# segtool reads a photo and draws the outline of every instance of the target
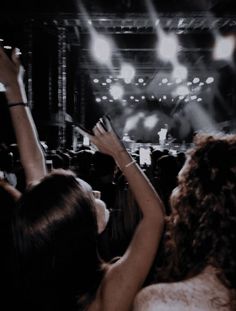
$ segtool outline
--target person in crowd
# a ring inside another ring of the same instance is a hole
[[[236,310],[236,253],[235,249],[236,235],[236,135],[222,135],[198,134],[195,138],[195,146],[188,152],[187,159],[178,176],[178,187],[172,192],[171,199],[172,213],[166,225],[164,244],[164,250],[159,252],[157,256],[158,265],[153,276],[153,284],[144,288],[136,297],[134,305],[134,311],[172,310],[219,311]]]
[[[164,216],[164,210],[162,202],[149,181],[124,147],[112,127],[110,121],[106,118],[100,120],[95,126],[92,134],[82,131],[100,151],[113,157],[127,179],[142,213],[142,218],[124,255],[112,263],[102,263],[97,251],[97,240],[98,232],[94,198],[84,183],[77,179],[71,171],[57,170],[47,175],[44,157],[38,141],[37,134],[27,103],[22,80],[21,67],[15,50],[11,61],[0,47],[0,81],[6,86],[6,93],[20,151],[21,161],[25,171],[27,186],[26,192],[22,195],[16,212],[13,224],[13,231],[18,267],[18,289],[17,304],[27,310],[80,310],[95,311],[130,310],[135,296],[145,280],[153,261],[163,232]]]

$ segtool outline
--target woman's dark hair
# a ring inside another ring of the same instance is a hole
[[[89,192],[86,192],[72,174],[62,170],[57,170],[44,178],[41,182],[25,193],[20,200],[13,227],[14,236],[19,266],[19,289],[22,297],[24,306],[38,310],[80,310],[78,298],[84,297],[84,302],[95,294],[103,274],[101,267],[101,261],[97,252],[97,224],[94,203]],[[80,309],[83,310],[83,302]]]
[[[229,288],[236,289],[236,248],[235,250],[236,239],[236,135],[221,136],[219,135],[206,135],[200,134],[195,137],[195,147],[189,151],[189,158],[179,176],[179,182],[178,191],[172,196],[171,203],[173,211],[167,223],[167,228],[164,240],[165,249],[164,254],[158,254],[162,259],[162,265],[169,265],[164,274],[162,269],[156,269],[156,280],[175,281],[184,279],[195,275],[201,272],[206,266],[210,264],[217,268],[221,281]]]

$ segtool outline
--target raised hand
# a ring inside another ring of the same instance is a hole
[[[117,154],[125,149],[123,145],[118,136],[113,128],[113,127],[110,120],[107,116],[103,116],[105,117],[99,119],[99,120],[96,124],[91,132],[88,131],[83,128],[79,127],[79,131],[83,136],[87,136],[90,139],[91,143],[95,145],[99,150],[100,151],[111,156],[115,158]]]
[[[0,80],[6,87],[17,84],[17,83],[21,81],[18,80],[23,80],[23,76],[24,72],[23,66],[20,64],[19,55],[20,54],[19,49],[15,48],[12,52],[12,57],[11,59],[7,56],[2,47],[0,47]]]

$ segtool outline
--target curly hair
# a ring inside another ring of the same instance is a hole
[[[159,269],[156,270],[156,280],[166,281],[181,280],[191,277],[199,273],[209,264],[213,265],[219,272],[218,278],[229,288],[236,289],[236,253],[235,249],[236,235],[236,135],[217,135],[197,134],[194,141],[195,145],[188,153],[188,158],[178,177],[179,181],[178,187],[171,197],[172,214],[168,219],[166,225],[166,233],[163,241],[164,249],[164,253],[159,255],[163,263],[158,264],[168,266],[167,270]]]

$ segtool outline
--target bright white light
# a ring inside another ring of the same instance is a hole
[[[93,81],[94,83],[98,83],[99,81],[99,79],[94,79]]]
[[[189,100],[189,98],[187,98],[186,97],[185,102],[188,102]]]
[[[135,69],[131,64],[127,63],[123,63],[121,67],[120,74],[120,78],[124,79],[125,83],[131,83],[131,82],[135,76],[135,71],[136,73]]]
[[[101,102],[101,98],[96,98],[96,102]]]
[[[199,85],[199,86],[203,86],[204,84],[204,82],[200,82]]]
[[[163,99],[166,100],[167,98],[167,96],[165,95],[163,95]]]
[[[103,81],[102,85],[105,86],[108,84],[104,82]]]
[[[139,99],[135,99],[135,102],[139,102]]]
[[[107,99],[107,96],[103,96],[102,99],[105,100]]]
[[[111,83],[113,81],[109,78],[107,79],[106,80],[107,83]]]
[[[209,77],[206,79],[206,83],[209,84],[213,83],[214,82],[214,78],[213,77]]]
[[[157,45],[157,53],[159,58],[164,61],[175,61],[177,57],[177,55],[179,48],[178,42],[177,38],[175,34],[172,33],[167,35],[165,34],[161,35],[160,38],[160,39]]]
[[[8,49],[9,50],[13,48],[10,46],[6,46],[8,45],[4,46],[4,49]]]
[[[140,97],[144,100],[145,98],[145,96]]]
[[[112,85],[110,88],[110,90],[109,90],[111,95],[115,100],[120,99],[122,98],[124,94],[124,90],[123,87],[119,84],[114,84],[116,85]]]
[[[156,97],[152,95],[151,98],[154,99]]]
[[[143,83],[144,81],[144,79],[143,78],[139,78],[138,81],[139,83]]]
[[[134,97],[135,96],[130,96],[130,100],[131,98],[133,101]]]
[[[178,97],[180,98],[178,99],[183,100],[184,98],[184,96],[182,95]]]
[[[165,84],[169,81],[168,80],[167,78],[163,78],[162,81],[163,84]]]
[[[163,101],[162,100],[162,98],[159,98],[159,102]]]
[[[189,90],[188,87],[184,86],[178,86],[176,89],[176,94],[179,96],[185,96],[189,94]]]
[[[233,36],[228,36],[226,37],[220,36],[216,38],[216,42],[214,48],[213,54],[213,58],[216,60],[231,60],[234,51],[235,45],[235,40]]]
[[[202,101],[202,98],[198,98],[197,101],[200,102]]]
[[[194,100],[198,98],[196,97],[198,96],[194,95],[192,97],[191,95],[191,100]]]
[[[194,85],[195,84],[200,82],[200,79],[197,77],[196,76],[193,80]]]
[[[154,126],[158,123],[159,120],[157,116],[155,115],[151,115],[153,116],[147,116],[144,121],[144,125],[147,129],[151,129],[155,127]]]
[[[186,79],[188,75],[188,71],[186,67],[182,65],[179,65],[175,66],[172,72],[172,75],[173,79],[176,79],[176,83],[179,83],[179,82],[177,82],[177,80],[178,78],[178,81],[181,80],[181,81]]]
[[[192,82],[187,82],[188,87],[189,86],[192,85]]]
[[[6,90],[3,84],[1,82],[0,84],[0,92],[5,92]]]
[[[91,52],[95,60],[101,64],[111,65],[112,49],[112,45],[110,40],[106,37],[102,35],[94,34],[92,38],[91,48]]]

